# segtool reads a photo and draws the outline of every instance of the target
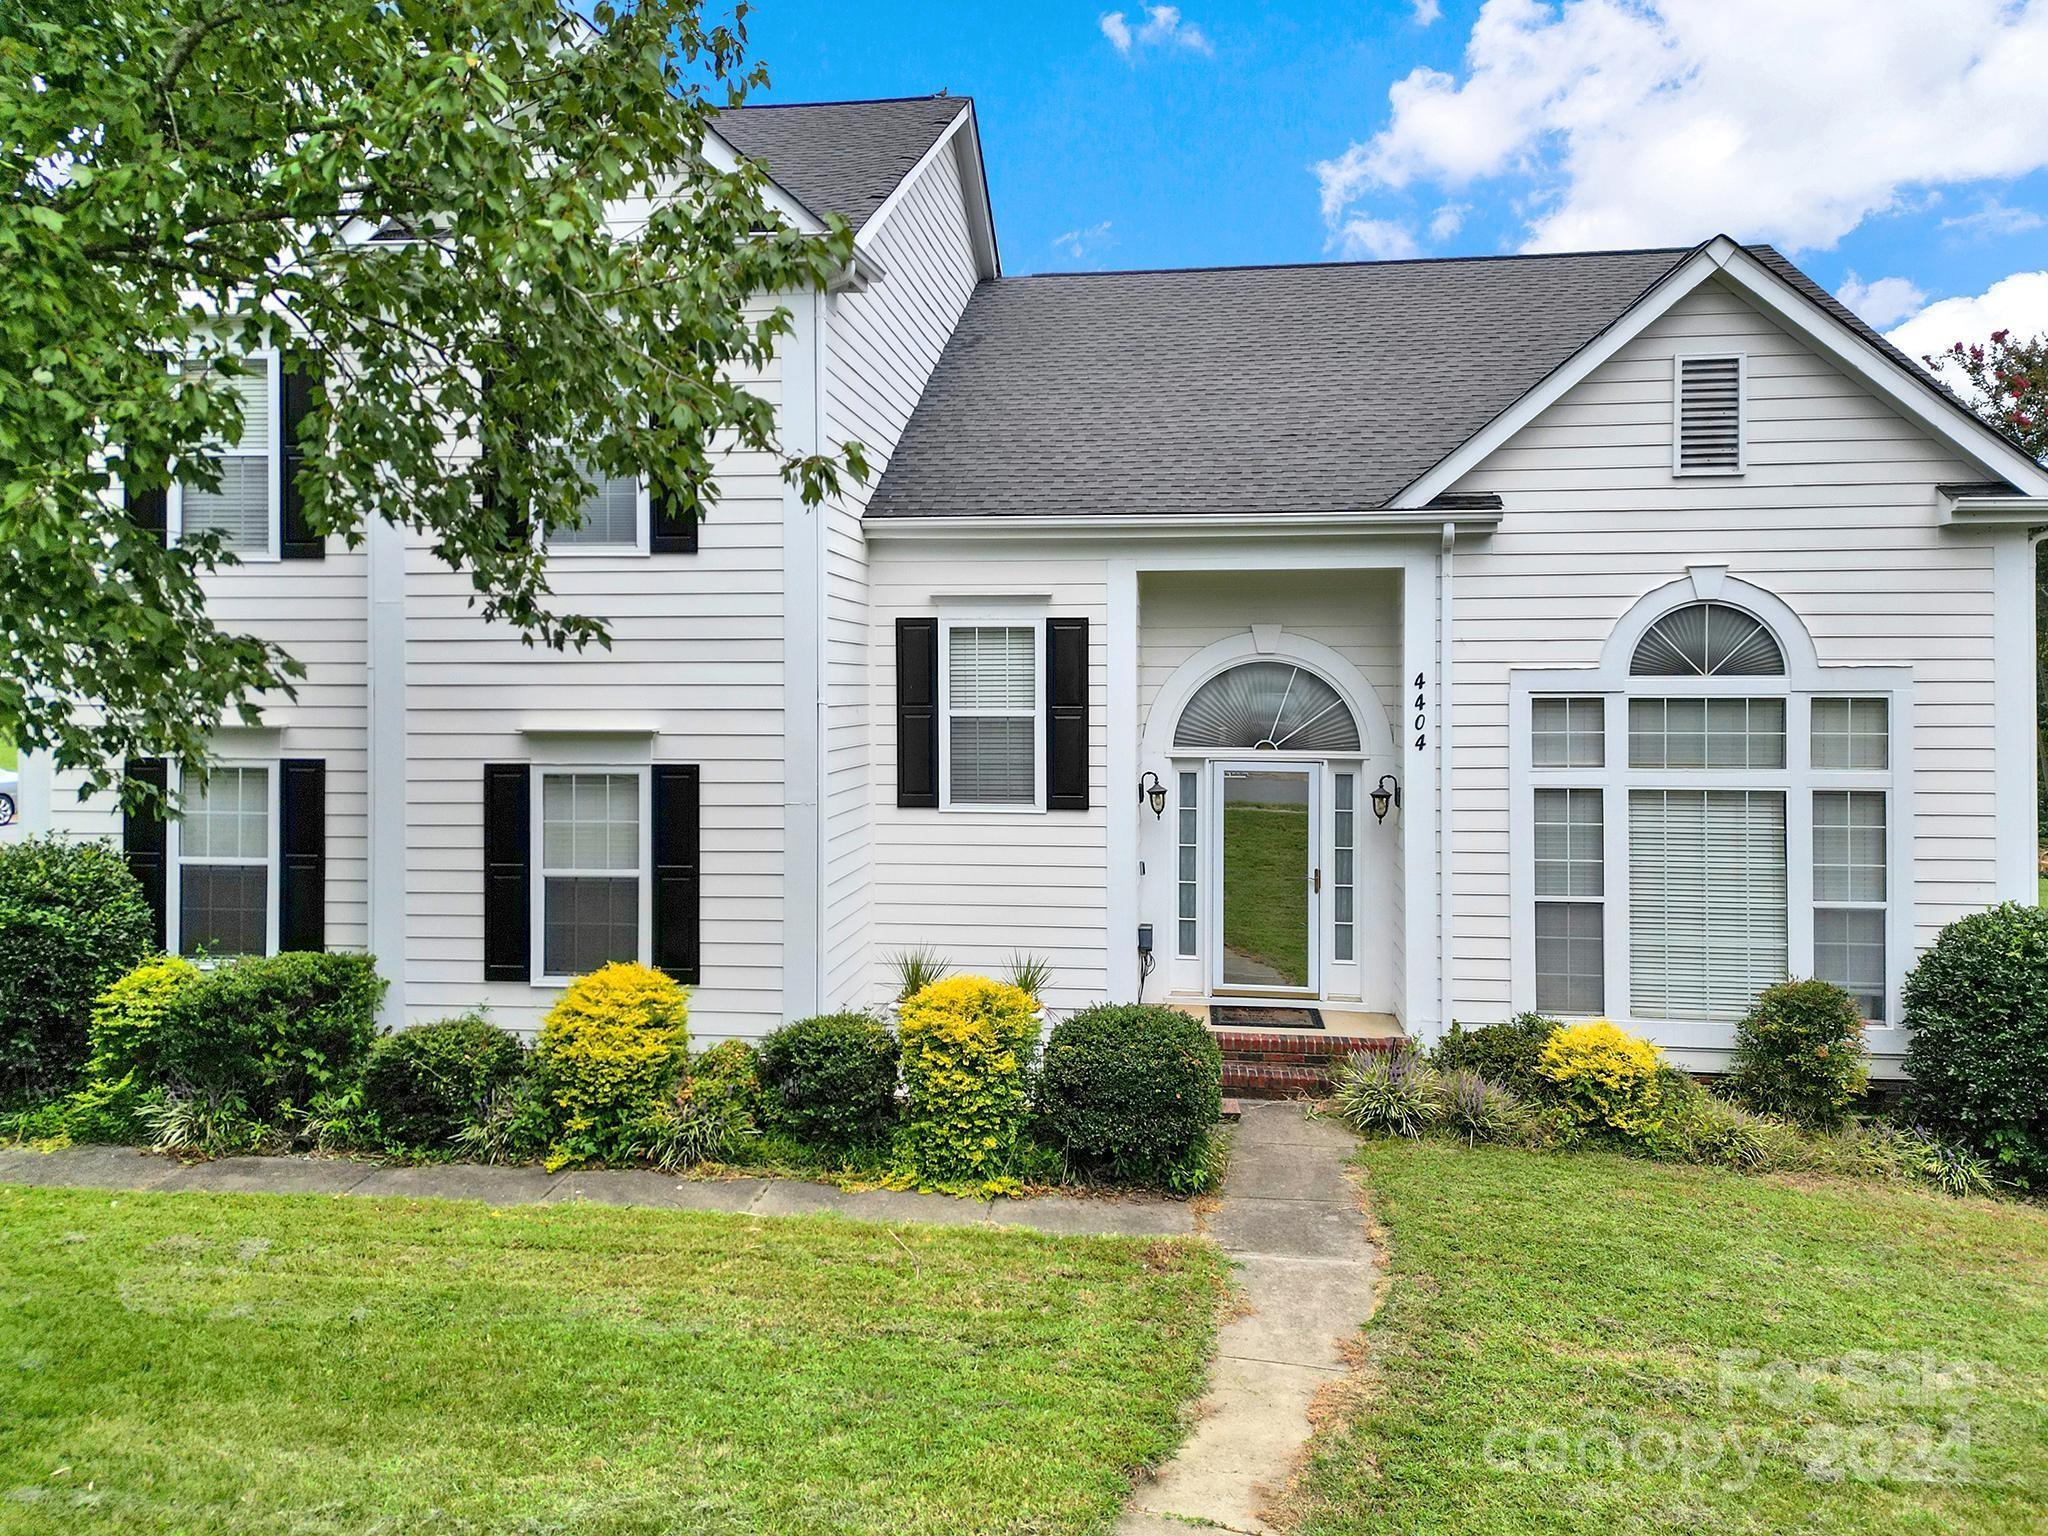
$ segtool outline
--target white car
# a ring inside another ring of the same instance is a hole
[[[18,810],[18,772],[14,770],[0,770],[0,829],[7,829],[16,826]]]

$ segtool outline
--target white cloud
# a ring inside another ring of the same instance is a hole
[[[2048,218],[2032,210],[2010,207],[1994,195],[1985,198],[1977,210],[1972,213],[1941,219],[1941,228],[1962,231],[1981,236],[1999,236],[2031,231],[2048,223]]]
[[[1882,329],[1896,324],[1922,309],[1926,303],[1926,294],[1908,279],[1901,277],[1882,277],[1866,283],[1852,270],[1836,295],[1841,303],[1875,328]]]
[[[1440,0],[1412,0],[1414,22],[1417,26],[1428,27],[1441,18]]]
[[[1113,11],[1100,16],[1099,24],[1102,33],[1120,53],[1128,57],[1138,48],[1155,46],[1180,49],[1207,55],[1214,54],[1213,44],[1199,26],[1184,22],[1180,9],[1170,4],[1144,7],[1143,19],[1134,27],[1122,11]]]
[[[1078,262],[1102,247],[1115,243],[1110,234],[1113,222],[1105,220],[1090,226],[1070,230],[1053,238],[1050,244]]]
[[[1887,333],[1890,339],[1911,356],[1919,358],[1945,350],[1955,342],[1981,343],[1997,330],[2009,330],[2022,339],[2048,334],[2048,270],[2016,273],[1997,281],[1981,295],[1943,299],[1930,304]]]
[[[1445,204],[1437,209],[1432,216],[1429,226],[1429,237],[1434,242],[1441,243],[1454,237],[1462,228],[1465,216],[1470,210],[1467,204]]]
[[[1412,232],[1397,221],[1377,219],[1355,214],[1345,219],[1333,235],[1332,243],[1348,258],[1383,260],[1412,258],[1420,254],[1420,246]]]
[[[1507,177],[1527,217],[1527,247],[1553,249],[1692,242],[1718,231],[1777,241],[1795,250],[1829,246],[1869,217],[1906,206],[1940,185],[2004,180],[2048,165],[2048,135],[2040,131],[2041,80],[2048,77],[2048,0],[1801,0],[1569,0],[1487,0],[1472,29],[1459,76],[1420,67],[1392,85],[1384,126],[1317,167],[1325,218],[1334,232],[1366,193],[1424,185],[1455,191],[1478,181]]]

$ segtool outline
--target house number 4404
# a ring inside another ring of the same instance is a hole
[[[1414,745],[1416,750],[1421,751],[1427,747],[1427,715],[1426,711],[1427,689],[1426,674],[1418,672],[1414,679],[1413,719],[1412,726],[1415,733]]]

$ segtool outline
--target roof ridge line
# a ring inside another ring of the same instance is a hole
[[[807,108],[880,105],[937,101],[972,102],[972,95],[956,95],[942,90],[928,93],[881,97],[785,102],[744,102],[737,107],[717,108],[720,112],[739,111],[788,110]]]
[[[999,281],[1014,283],[1043,278],[1082,278],[1157,275],[1186,275],[1226,272],[1318,270],[1351,270],[1370,268],[1582,259],[1604,256],[1663,255],[1683,257],[1699,247],[1680,245],[1521,253],[1486,253],[1369,260],[1229,263],[1203,266],[1096,269],[1040,272],[1007,275]]]

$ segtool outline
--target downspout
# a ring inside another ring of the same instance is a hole
[[[1442,525],[1439,567],[1439,649],[1437,743],[1439,846],[1439,1002],[1437,1026],[1440,1035],[1451,1023],[1453,985],[1452,970],[1454,923],[1452,868],[1454,811],[1452,708],[1454,677],[1453,614],[1456,524],[1448,520]]]

